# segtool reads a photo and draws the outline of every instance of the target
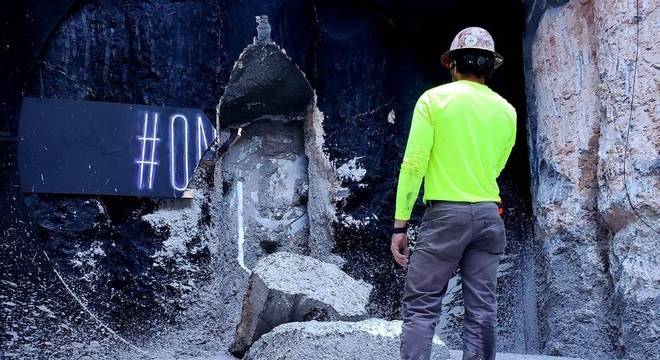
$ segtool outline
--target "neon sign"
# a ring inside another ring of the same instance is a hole
[[[169,130],[168,134],[169,140],[169,174],[170,184],[173,189],[177,191],[185,191],[189,182],[191,173],[194,169],[190,168],[189,126],[188,119],[184,114],[175,113],[169,117]],[[145,112],[143,130],[143,135],[137,137],[142,145],[140,156],[140,160],[135,162],[139,165],[138,184],[138,189],[143,190],[144,165],[149,165],[149,176],[148,189],[152,189],[153,185],[153,181],[154,167],[160,163],[155,160],[156,155],[156,145],[161,139],[156,136],[158,124],[158,113],[153,113],[152,137],[147,137],[147,132],[149,121],[149,112]],[[196,160],[198,162],[209,145],[209,140],[206,135],[205,124],[204,118],[200,114],[196,114],[196,132],[195,136],[197,145]],[[147,154],[148,148],[145,144],[150,141],[151,151]],[[213,128],[213,139],[217,134],[215,128]],[[183,139],[183,147],[179,143],[179,138]],[[150,156],[150,161],[144,161],[147,156]]]
[[[202,111],[194,109],[147,106],[125,104],[47,99],[24,98],[19,134],[19,157],[21,182],[25,192],[37,192],[118,195],[165,197],[181,197],[186,189],[203,154],[217,136],[217,131]]]

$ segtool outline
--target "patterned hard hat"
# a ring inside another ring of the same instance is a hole
[[[450,46],[450,50],[444,53],[441,58],[441,62],[445,67],[449,68],[451,61],[451,55],[453,51],[463,49],[477,49],[489,51],[494,55],[494,67],[497,68],[504,62],[502,56],[495,51],[494,41],[491,35],[485,29],[478,27],[469,27],[460,31],[454,38]]]

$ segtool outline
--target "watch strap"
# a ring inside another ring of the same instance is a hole
[[[399,234],[406,233],[407,231],[407,226],[403,226],[405,227],[399,227],[401,228],[394,227],[392,232],[394,233],[392,234]]]

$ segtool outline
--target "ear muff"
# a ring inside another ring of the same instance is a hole
[[[473,73],[480,74],[487,73],[493,70],[495,65],[494,56],[483,52],[471,53],[462,52],[462,53],[455,54],[458,56],[453,59],[451,64],[461,73]]]
[[[484,57],[480,56],[479,56],[477,60],[477,65],[480,67],[484,67],[486,63],[486,59]]]
[[[480,56],[477,59],[476,63],[480,68],[484,69],[488,69],[493,67],[494,66],[494,62],[492,57]]]

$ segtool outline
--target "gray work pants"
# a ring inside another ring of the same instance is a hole
[[[405,360],[427,360],[431,357],[432,340],[441,309],[442,299],[447,289],[447,283],[458,265],[460,271],[465,309],[463,333],[463,359],[495,360],[497,316],[496,283],[496,270],[505,246],[505,229],[496,204],[491,202],[467,203],[436,202],[426,210],[419,231],[415,247],[409,264],[403,300],[405,308],[404,312],[401,339],[401,358]]]

